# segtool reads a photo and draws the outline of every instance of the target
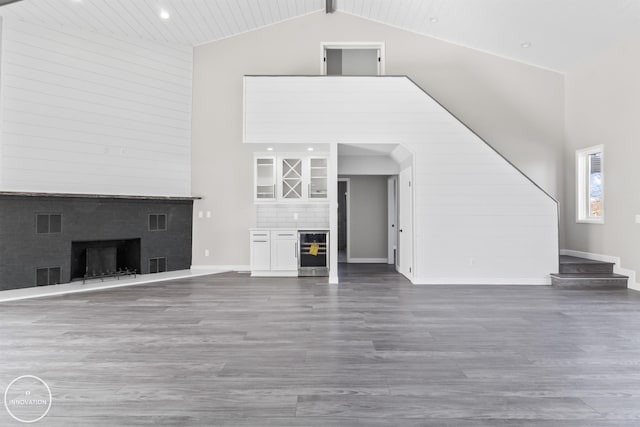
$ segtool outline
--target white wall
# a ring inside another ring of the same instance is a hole
[[[361,156],[341,155],[338,160],[338,173],[341,175],[395,175],[399,173],[399,166],[390,156]]]
[[[193,141],[192,191],[206,198],[195,205],[212,212],[212,218],[194,218],[194,265],[246,265],[249,261],[249,248],[246,242],[247,228],[255,226],[255,211],[252,198],[253,172],[251,150],[242,144],[242,76],[248,74],[317,75],[321,68],[321,42],[385,42],[386,73],[394,75],[405,74],[410,76],[554,196],[561,197],[562,167],[562,144],[564,136],[564,83],[562,75],[337,12],[332,14],[317,13],[194,48],[193,115],[192,135]],[[205,249],[210,249],[210,257],[204,257]]]
[[[160,195],[190,195],[190,147],[192,48],[131,39],[118,38],[62,28],[49,28],[5,19],[2,52],[2,132],[0,168],[0,189],[15,191]]]
[[[565,157],[565,182],[566,204],[564,222],[567,238],[563,248],[578,251],[620,258],[620,267],[635,273],[636,279],[640,278],[640,224],[636,223],[636,215],[640,214],[640,169],[637,164],[640,157],[640,53],[638,49],[640,34],[636,34],[616,47],[567,74],[566,80],[567,90],[566,124],[567,146]],[[576,224],[575,187],[575,150],[599,144],[604,145],[604,194],[605,224]]]
[[[523,175],[406,77],[328,77],[245,77],[245,143],[326,143],[332,141],[351,143],[400,143],[414,154],[413,206],[414,283],[484,283],[549,284],[549,273],[558,270],[558,215],[556,202]]]

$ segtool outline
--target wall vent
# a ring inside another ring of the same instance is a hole
[[[167,218],[166,214],[149,214],[149,231],[167,231]]]
[[[45,267],[41,268],[36,268],[36,286],[45,286],[49,285],[58,284],[61,282],[61,267]]]
[[[42,213],[36,215],[36,234],[45,234],[62,233],[62,214],[58,213]]]
[[[157,257],[155,258],[150,258],[149,261],[149,273],[153,273],[166,272],[167,270],[167,258],[165,257]]]

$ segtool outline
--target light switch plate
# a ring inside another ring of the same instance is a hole
[[[636,223],[640,223],[640,214],[636,214],[635,217],[635,221]]]

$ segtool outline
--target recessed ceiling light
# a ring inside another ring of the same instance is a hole
[[[314,151],[314,148],[312,147],[308,147],[307,150],[310,151]]]
[[[439,21],[437,17],[432,17],[429,19],[431,23],[437,23]]]
[[[532,42],[526,41],[524,42],[523,42],[519,45],[523,48],[530,48],[532,44],[530,43]]]
[[[267,151],[273,151],[273,147],[269,147],[268,146]]]
[[[170,18],[170,15],[168,11],[164,9],[161,9],[159,13],[159,15],[161,19],[166,20]]]

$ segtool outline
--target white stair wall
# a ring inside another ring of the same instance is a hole
[[[251,76],[245,78],[245,108],[244,143],[399,143],[413,153],[414,169],[414,261],[412,281],[417,284],[550,284],[549,273],[558,269],[558,221],[557,203],[476,135],[406,77],[342,77],[326,76],[292,77]]]

